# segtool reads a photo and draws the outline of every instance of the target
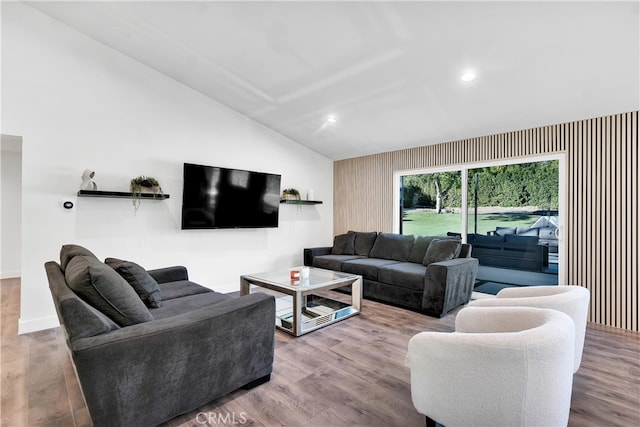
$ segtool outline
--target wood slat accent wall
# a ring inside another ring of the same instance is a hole
[[[639,198],[638,143],[638,111],[531,129],[336,161],[334,165],[334,233],[339,234],[351,230],[392,232],[393,228],[393,210],[397,208],[393,200],[393,175],[395,171],[450,165],[457,165],[566,152],[567,214],[567,241],[565,246],[567,263],[565,283],[586,286],[591,292],[590,321],[634,331],[639,331],[638,296],[639,232],[638,209]]]

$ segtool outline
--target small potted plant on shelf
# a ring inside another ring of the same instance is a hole
[[[282,200],[300,200],[300,195],[299,191],[293,188],[289,188],[283,190],[281,197]]]
[[[159,183],[155,178],[142,175],[135,178],[130,181],[130,190],[133,195],[133,204],[136,212],[140,204],[141,195],[142,193],[163,194],[162,189]]]

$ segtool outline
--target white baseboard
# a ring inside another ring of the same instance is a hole
[[[21,272],[19,271],[3,271],[1,272],[0,273],[0,279],[18,278],[21,277]]]
[[[59,327],[59,321],[57,316],[50,316],[41,318],[24,321],[21,319],[19,319],[18,324],[18,335],[26,334],[43,330]]]

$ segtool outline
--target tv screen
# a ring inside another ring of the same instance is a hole
[[[184,163],[184,181],[182,211],[182,229],[245,228],[272,228],[278,226],[278,220],[280,196],[281,175],[225,168]]]

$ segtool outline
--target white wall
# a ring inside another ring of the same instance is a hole
[[[101,258],[110,256],[129,259],[149,268],[180,264],[188,267],[191,279],[217,290],[239,290],[239,275],[302,264],[302,247],[331,243],[332,232],[332,162],[325,158],[245,117],[21,4],[3,2],[2,27],[2,132],[23,136],[23,169],[22,220],[23,224],[21,334],[58,325],[43,266],[44,261],[57,259],[61,245],[72,242],[84,245]],[[279,229],[180,231],[183,162],[248,169],[282,174],[282,187],[312,188],[324,204],[315,206],[281,206]],[[136,215],[129,200],[75,198],[84,168],[96,170],[95,180],[101,190],[128,191],[128,180],[140,174],[155,176],[171,199],[164,201],[143,201]],[[72,200],[76,207],[70,211],[62,208],[63,200]]]
[[[0,214],[1,220],[0,231],[0,279],[20,277],[21,259],[21,169],[22,159],[20,138],[2,134],[0,142]]]

